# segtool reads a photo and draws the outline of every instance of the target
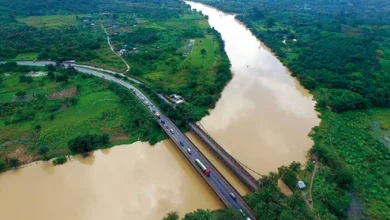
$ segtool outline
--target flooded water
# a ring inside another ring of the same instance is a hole
[[[171,141],[167,140],[152,147],[145,143],[138,142],[134,144],[115,147],[107,150],[97,151],[91,156],[85,159],[78,157],[64,165],[54,167],[48,163],[31,164],[27,167],[14,171],[9,171],[0,175],[0,219],[5,220],[49,220],[53,219],[60,220],[93,220],[104,219],[127,220],[160,219],[170,211],[178,211],[182,216],[187,212],[193,211],[199,208],[218,209],[224,206],[176,148]]]
[[[304,162],[305,152],[312,146],[312,142],[307,136],[312,127],[319,124],[319,120],[314,109],[315,103],[312,99],[312,95],[300,85],[298,81],[291,77],[288,71],[274,55],[246,28],[231,15],[199,3],[187,2],[192,8],[208,16],[210,25],[220,32],[225,43],[225,49],[232,65],[233,78],[224,90],[221,98],[209,116],[204,118],[201,123],[212,136],[220,144],[237,159],[252,169],[262,174],[266,174],[271,171],[275,171],[282,165],[287,165],[293,161]],[[252,172],[255,177],[259,176]]]
[[[94,152],[93,156],[86,158],[75,157],[65,165],[54,167],[48,163],[30,164],[25,168],[0,174],[0,219],[13,220],[25,219],[36,220],[87,220],[106,219],[125,220],[161,219],[169,211],[178,211],[180,215],[200,208],[217,209],[224,206],[171,142],[167,140],[152,147],[145,143],[137,143]],[[226,51],[232,64],[233,79],[224,90],[216,107],[209,116],[204,118],[201,123],[212,136],[229,152],[236,158],[254,170],[263,174],[274,171],[281,165],[286,165],[295,160],[303,162],[305,153],[313,143],[307,136],[313,126],[319,123],[311,96],[297,81],[290,76],[287,70],[268,49],[263,46],[247,29],[230,15],[198,3],[189,3],[192,7],[209,16],[209,24],[221,33],[226,45]],[[215,165],[238,190],[242,195],[248,192],[228,170],[226,170],[196,138],[189,134],[188,135],[210,159]],[[286,187],[285,193],[290,193]]]

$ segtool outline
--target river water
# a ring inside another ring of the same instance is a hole
[[[27,167],[16,171],[10,171],[0,175],[0,220],[22,220],[26,219],[35,220],[101,220],[107,219],[124,220],[137,219],[141,220],[160,219],[170,211],[178,211],[181,215],[199,208],[219,209],[224,206],[181,154],[171,140],[166,140],[152,147],[146,143],[137,142],[131,145],[118,146],[110,149],[96,151],[92,156],[85,158],[77,157],[64,165],[54,167],[49,163],[31,164]]]
[[[16,171],[9,171],[0,175],[0,219],[19,220],[25,219],[36,220],[64,219],[81,220],[114,219],[119,220],[135,219],[139,220],[160,219],[169,211],[178,211],[180,215],[200,208],[217,209],[224,206],[176,148],[169,139],[152,147],[145,143],[138,142],[131,145],[118,146],[107,150],[101,150],[94,152],[93,156],[86,158],[75,157],[65,165],[54,167],[48,163],[34,163]],[[224,90],[221,98],[210,115],[204,118],[201,123],[212,136],[228,151],[239,160],[258,172],[265,174],[293,161],[303,161],[305,152],[313,144],[307,135],[312,127],[319,123],[314,107],[312,96],[291,77],[285,67],[242,25],[230,15],[204,5],[195,3],[188,3],[192,7],[209,16],[210,25],[221,33],[226,45],[226,51],[232,64],[233,79]],[[249,192],[224,168],[192,134],[187,134],[212,161],[215,165],[242,194]]]
[[[238,160],[253,170],[264,175],[271,171],[275,171],[282,165],[287,165],[293,161],[304,162],[306,151],[313,145],[312,141],[307,135],[313,127],[319,124],[319,120],[314,109],[315,103],[312,96],[295,79],[291,77],[288,71],[282,64],[246,27],[236,20],[233,15],[224,13],[211,7],[199,3],[187,2],[193,9],[199,11],[208,16],[210,25],[220,32],[225,44],[225,49],[232,65],[233,78],[224,90],[221,98],[209,115],[201,120],[201,124],[213,138]],[[252,172],[255,177],[259,176]]]

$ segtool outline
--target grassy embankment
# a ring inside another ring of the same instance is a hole
[[[50,149],[45,157],[50,158],[69,154],[68,141],[79,136],[87,134],[109,134],[110,142],[105,146],[98,147],[103,148],[123,143],[131,143],[138,140],[146,141],[151,140],[155,142],[164,138],[164,134],[159,129],[152,116],[146,109],[130,92],[115,85],[111,87],[109,83],[101,79],[82,74],[70,75],[68,82],[59,82],[55,79],[51,81],[48,76],[41,76],[33,77],[31,82],[20,82],[20,78],[31,68],[17,68],[9,71],[1,71],[0,96],[0,134],[0,161],[4,161],[8,158],[18,158],[22,164],[43,159],[43,155],[39,155],[39,147],[44,146]],[[62,70],[57,70],[56,76],[67,74]],[[42,72],[48,72],[43,67]]]

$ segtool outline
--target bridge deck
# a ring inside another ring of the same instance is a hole
[[[246,203],[237,191],[222,175],[202,153],[198,149],[169,119],[160,112],[160,118],[165,120],[163,124],[159,119],[158,123],[174,142],[178,148],[216,194],[226,206],[238,210],[242,210],[251,220],[255,220],[256,218],[251,209]],[[147,107],[149,111],[157,110],[155,106],[153,106],[146,96],[140,91],[128,82],[117,78],[107,73],[83,66],[74,66],[78,71],[89,74],[114,82],[132,90],[138,99]],[[210,170],[210,174],[208,177],[196,164],[194,159],[198,159]],[[28,62],[24,63],[18,63],[18,65],[43,66],[52,63],[50,62]],[[235,199],[230,196],[230,193],[234,193],[236,197]],[[193,151],[190,155],[187,150],[189,148]]]
[[[235,159],[222,147],[210,136],[197,125],[190,122],[189,125],[190,130],[195,133],[198,138],[203,141],[216,156],[232,171],[243,184],[247,186],[250,190],[254,191],[259,188],[258,182],[252,175],[248,173],[246,169]]]

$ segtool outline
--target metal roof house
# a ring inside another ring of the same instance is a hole
[[[306,188],[306,187],[305,183],[301,180],[300,181],[299,180],[297,184],[299,188],[300,190],[301,188],[301,190]]]

